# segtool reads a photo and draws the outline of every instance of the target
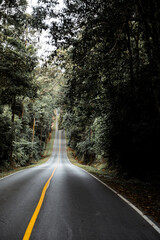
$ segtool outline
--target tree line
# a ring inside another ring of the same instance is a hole
[[[62,127],[66,129],[69,140],[69,145],[75,150],[76,154],[79,158],[83,159],[84,163],[90,163],[96,159],[103,159],[108,162],[109,166],[118,170],[130,176],[148,177],[158,173],[160,130],[160,17],[160,2],[157,0],[115,0],[109,1],[99,0],[95,1],[91,0],[65,0],[66,5],[61,14],[61,21],[57,27],[57,44],[65,52],[58,57],[63,60],[64,74],[64,87],[61,88],[62,96],[58,101],[61,107],[62,111],[61,121]],[[55,29],[55,24],[52,25],[51,32]]]
[[[38,66],[37,48],[38,38],[38,31],[40,35],[42,31],[48,27],[45,21],[45,16],[48,12],[47,1],[39,1],[39,5],[36,6],[31,14],[26,12],[28,4],[26,0],[18,0],[14,1],[2,0],[0,3],[0,168],[7,168],[19,166],[23,166],[30,163],[32,159],[37,160],[39,159],[44,149],[47,142],[48,135],[51,130],[51,125],[53,121],[53,117],[54,101],[52,83],[55,76],[52,68],[52,77],[47,68]],[[55,5],[55,1],[50,1],[54,7]]]

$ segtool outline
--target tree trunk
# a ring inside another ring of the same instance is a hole
[[[15,164],[13,160],[13,143],[15,136],[14,122],[15,118],[15,106],[16,98],[14,95],[12,103],[12,139],[11,143],[10,158],[10,165],[13,169],[15,166]]]
[[[134,83],[134,79],[133,66],[133,59],[131,45],[130,31],[129,27],[129,23],[127,20],[126,27],[126,38],[127,46],[129,53],[129,60],[130,74],[131,85],[133,88]]]
[[[32,149],[31,160],[33,160],[33,148],[34,142],[35,128],[35,117],[33,120],[33,127],[32,140]]]

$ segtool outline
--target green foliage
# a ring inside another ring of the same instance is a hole
[[[96,154],[96,156],[101,156],[101,158],[105,158],[107,155],[107,150],[109,147],[109,141],[108,137],[106,138],[107,133],[109,130],[109,125],[107,121],[107,116],[102,116],[104,117],[99,117],[95,118],[94,122],[92,126],[92,138],[94,143],[93,147]],[[104,140],[105,138],[105,142]]]
[[[93,142],[89,139],[84,140],[86,141],[80,142],[78,143],[76,147],[77,149],[77,156],[83,159],[83,162],[86,163],[92,162],[95,156],[94,157],[94,153]]]
[[[1,114],[3,113],[0,113],[0,130],[1,128],[0,135],[0,144],[1,142],[0,147],[0,165],[2,165],[4,164],[4,160],[5,160],[9,159],[10,155],[10,147],[12,143],[12,139],[11,124],[11,119],[7,116]]]
[[[64,115],[63,126],[68,131],[69,143],[77,152],[81,156],[86,153],[107,158],[110,166],[118,167],[123,172],[127,172],[131,175],[141,177],[152,175],[157,172],[159,149],[158,145],[160,133],[160,80],[159,48],[160,44],[159,21],[159,13],[160,5],[159,1],[106,1],[102,0],[98,1],[89,1],[73,0],[71,1],[66,1],[66,6],[63,12],[61,22],[58,26],[59,42],[64,48],[65,45],[67,50],[64,57],[65,64],[64,81],[64,86],[62,89],[62,98],[59,102]],[[87,156],[89,162],[89,156]]]
[[[14,108],[14,123],[12,116],[12,108],[5,105],[2,109],[0,114],[1,124],[0,140],[1,144],[0,166],[10,167],[10,164],[25,166],[23,165],[29,164],[32,159],[38,160],[46,146],[48,136],[52,130],[51,126],[53,122],[53,117],[54,115],[53,110],[55,107],[53,101],[54,101],[53,96],[52,90],[50,88],[51,83],[55,79],[51,78],[46,82],[46,77],[41,75],[41,79],[37,79],[37,83],[40,85],[39,89],[37,93],[37,97],[33,100],[27,97],[23,98],[23,99],[19,97]],[[35,127],[33,131],[33,128],[34,118],[35,120]],[[33,137],[33,132],[34,134],[34,140]]]
[[[34,36],[36,29],[36,18],[39,17],[39,22],[44,23],[44,15],[38,16],[35,12],[39,10],[34,8],[34,14],[30,15],[26,13],[27,3],[25,0],[9,1],[4,0],[0,2],[0,86],[0,103],[1,107],[0,116],[0,125],[1,129],[0,134],[0,167],[2,166],[7,167],[17,165],[24,165],[29,163],[33,158],[38,159],[46,145],[49,132],[50,134],[53,114],[53,101],[52,84],[54,75],[48,80],[44,74],[44,70],[39,69],[39,73],[35,71],[37,64],[37,50],[35,46]],[[49,1],[38,1],[47,4],[48,8],[43,10],[48,13]],[[38,26],[39,31],[43,28],[43,24]],[[41,81],[38,76],[40,71],[41,71]],[[35,118],[35,129],[33,125]]]
[[[29,162],[30,158],[29,158],[32,151],[32,143],[27,141],[26,140],[21,138],[19,142],[15,141],[13,143],[13,159],[16,163],[17,164],[21,165],[19,166],[24,166],[25,164]],[[34,147],[35,149],[35,146]],[[34,151],[35,153],[35,150]]]

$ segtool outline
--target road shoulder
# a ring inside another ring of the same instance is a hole
[[[85,165],[83,164],[74,157],[74,153],[72,149],[68,147],[67,146],[67,151],[68,157],[71,163],[83,169],[91,174],[115,191],[115,192],[123,197],[141,211],[144,216],[145,216],[158,226],[160,229],[160,184],[158,181],[152,182],[143,182],[136,179],[131,179],[127,180],[123,178],[116,175],[114,171],[107,170],[101,169],[103,168],[98,168],[93,165]]]

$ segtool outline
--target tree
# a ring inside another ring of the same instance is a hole
[[[70,1],[66,1],[66,6],[62,14],[62,19],[57,26],[58,30],[56,36],[59,40],[58,45],[68,48],[67,59],[65,70],[65,85],[63,89],[63,97],[61,104],[64,114],[64,120],[62,122],[66,130],[68,129],[70,139],[69,143],[77,152],[77,154],[88,152],[88,138],[93,142],[89,145],[90,154],[100,154],[104,157],[108,156],[108,163],[119,168],[122,172],[127,172],[131,175],[138,176],[144,176],[155,173],[158,165],[156,154],[159,155],[158,145],[160,125],[158,124],[159,120],[159,60],[157,48],[159,50],[159,22],[158,17],[159,9],[159,5],[158,1],[116,1],[87,1],[74,0]],[[148,164],[152,158],[152,167]],[[56,29],[53,25],[51,32]],[[89,162],[90,157],[86,156]],[[100,130],[102,126],[104,131]]]

